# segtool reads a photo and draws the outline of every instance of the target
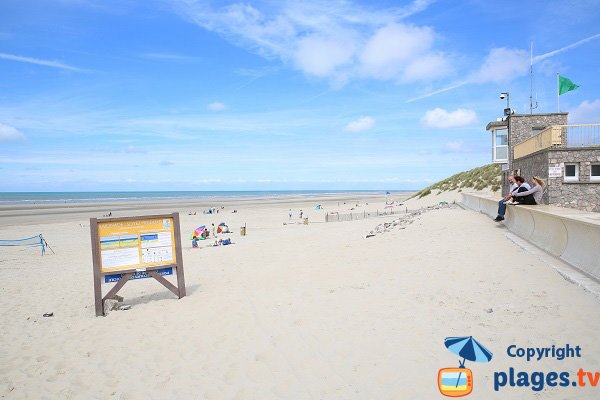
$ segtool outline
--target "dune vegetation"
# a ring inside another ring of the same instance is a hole
[[[416,197],[421,198],[430,194],[435,190],[439,193],[455,190],[461,191],[466,188],[476,190],[483,190],[489,187],[492,191],[496,191],[500,190],[501,182],[501,168],[499,164],[492,163],[453,175],[445,179],[427,187],[416,193],[411,197]]]

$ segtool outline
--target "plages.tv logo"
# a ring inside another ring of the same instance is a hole
[[[466,360],[477,362],[489,362],[492,358],[493,354],[471,336],[464,337],[449,337],[445,338],[444,343],[447,349],[458,356],[462,357],[462,361],[459,360],[459,368],[443,368],[438,371],[438,387],[442,395],[450,397],[460,397],[469,395],[473,389],[473,375],[472,371],[464,366]]]

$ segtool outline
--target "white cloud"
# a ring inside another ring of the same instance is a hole
[[[25,138],[24,134],[15,128],[4,124],[0,124],[0,142],[4,142],[24,140]]]
[[[569,112],[569,123],[575,124],[594,123],[600,123],[600,99],[591,102],[586,100],[582,102],[579,106]]]
[[[225,109],[226,107],[226,105],[224,103],[220,102],[213,102],[208,105],[207,108],[212,111],[221,111]]]
[[[368,76],[380,79],[395,79],[402,77],[408,81],[423,79],[429,79],[443,73],[447,66],[444,55],[438,54],[430,54],[434,41],[435,35],[432,29],[428,27],[420,27],[397,23],[392,23],[378,29],[365,45],[360,54],[360,70]],[[436,64],[430,68],[427,64],[432,62]]]
[[[365,131],[371,129],[375,125],[375,121],[372,117],[365,116],[358,119],[347,124],[344,130],[351,132],[358,132]]]
[[[180,0],[175,3],[179,13],[203,28],[218,33],[230,41],[270,59],[279,59],[310,76],[327,79],[338,85],[355,78],[370,78],[408,82],[437,78],[447,73],[450,69],[445,55],[434,49],[436,34],[431,27],[411,25],[400,21],[405,18],[427,8],[432,1],[426,0],[417,0],[406,6],[378,10],[346,0],[337,0],[302,2],[291,0],[270,3],[270,7],[257,8],[248,4],[238,3],[213,8],[207,1],[195,0]]]
[[[82,69],[68,65],[58,61],[41,59],[21,56],[10,54],[4,53],[0,53],[0,59],[2,59],[20,62],[33,64],[51,67],[61,69],[75,71],[83,71]]]
[[[437,89],[428,93],[407,100],[407,102],[412,102],[426,98],[458,88],[468,84],[493,82],[494,83],[504,83],[523,76],[528,73],[528,68],[531,61],[536,64],[541,63],[542,68],[547,68],[548,59],[556,55],[572,49],[593,40],[600,38],[600,34],[596,34],[549,52],[535,56],[531,60],[529,51],[518,49],[496,48],[491,49],[480,68],[470,73],[467,79],[459,82],[455,82],[441,89]]]
[[[518,49],[498,48],[494,48],[489,53],[480,69],[472,74],[470,78],[470,82],[481,83],[491,82],[498,83],[507,82],[527,74],[529,69],[530,57],[529,53],[523,50]]]
[[[331,36],[327,37],[319,35],[312,35],[298,40],[297,48],[293,56],[296,66],[306,74],[321,77],[326,77],[331,76],[341,67],[351,62],[355,51],[355,44],[352,40],[344,41],[340,41],[338,37]]]
[[[450,112],[441,108],[436,108],[432,110],[428,110],[422,118],[421,123],[425,126],[431,128],[451,128],[462,127],[474,124],[478,120],[475,111],[461,108]]]
[[[440,53],[441,54],[425,54],[412,60],[406,67],[402,74],[402,79],[407,82],[416,81],[423,81],[444,76],[448,73],[450,69],[447,57]]]

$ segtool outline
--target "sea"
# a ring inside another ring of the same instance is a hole
[[[309,197],[363,194],[380,194],[385,197],[386,191],[376,190],[282,190],[278,191],[154,191],[100,192],[0,192],[0,205],[29,204],[89,203],[118,202],[162,201],[179,200],[196,200],[248,198],[272,198],[295,197]],[[411,191],[390,191],[389,193],[407,193]]]

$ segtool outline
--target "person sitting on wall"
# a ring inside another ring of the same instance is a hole
[[[504,220],[506,209],[506,204],[508,204],[511,199],[512,194],[521,191],[526,191],[530,189],[530,187],[521,176],[509,176],[508,179],[509,183],[511,184],[508,195],[498,202],[498,215],[494,221],[498,222]]]
[[[527,191],[531,189],[531,186],[527,183],[523,177],[519,176],[515,176],[515,180],[517,185],[518,185],[517,189],[509,193],[509,200],[505,201],[504,204],[516,204],[516,202],[513,197],[515,193],[523,192]]]
[[[518,191],[515,193],[511,193],[511,196],[515,202],[519,204],[534,205],[541,204],[545,182],[538,176],[533,176],[531,180],[533,186],[531,189],[524,191]]]
[[[508,194],[498,201],[498,215],[495,220],[502,220],[498,218],[505,216],[504,215],[505,211],[505,207],[504,202],[509,200],[510,198],[510,194],[514,190],[518,189],[518,185],[517,185],[513,175],[509,175],[508,178],[509,187]]]

